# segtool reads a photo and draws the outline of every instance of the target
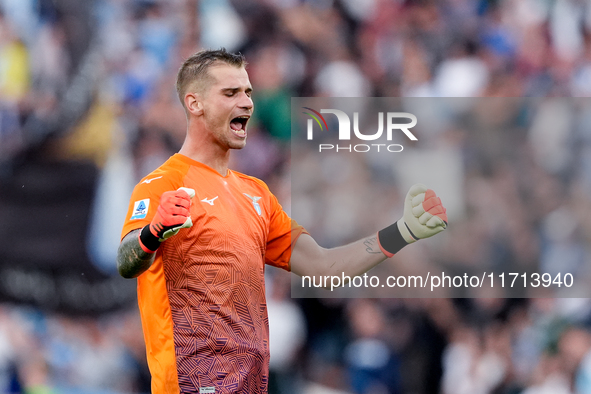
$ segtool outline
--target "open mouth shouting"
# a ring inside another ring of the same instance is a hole
[[[242,115],[232,119],[230,122],[230,128],[235,135],[242,138],[246,137],[247,133],[246,131],[247,127],[247,124],[251,116],[247,115]]]

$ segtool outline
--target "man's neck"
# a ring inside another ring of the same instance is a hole
[[[230,150],[215,149],[219,147],[205,144],[200,146],[198,144],[194,144],[186,140],[185,142],[179,151],[179,153],[184,155],[194,160],[204,164],[213,169],[223,176],[227,176],[230,154]],[[203,147],[207,147],[207,149],[203,149]]]

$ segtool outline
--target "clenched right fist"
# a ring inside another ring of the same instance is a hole
[[[191,200],[195,195],[195,190],[188,188],[182,187],[174,191],[164,192],[161,197],[159,206],[155,215],[150,224],[144,227],[140,233],[139,240],[143,250],[149,253],[155,252],[162,242],[178,233],[181,228],[190,228],[193,224],[190,215]]]

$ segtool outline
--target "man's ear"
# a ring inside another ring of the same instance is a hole
[[[201,98],[198,94],[194,93],[187,93],[185,96],[184,101],[188,112],[196,116],[200,116],[203,112],[203,104]]]

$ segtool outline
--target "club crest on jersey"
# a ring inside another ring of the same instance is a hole
[[[263,197],[251,196],[246,193],[242,193],[251,200],[253,204],[254,208],[260,217],[262,215],[262,211],[260,206],[258,202],[258,200],[262,198]]]
[[[148,210],[150,201],[150,199],[145,199],[137,201],[134,204],[133,212],[131,217],[130,220],[139,219],[144,219],[147,215]]]

